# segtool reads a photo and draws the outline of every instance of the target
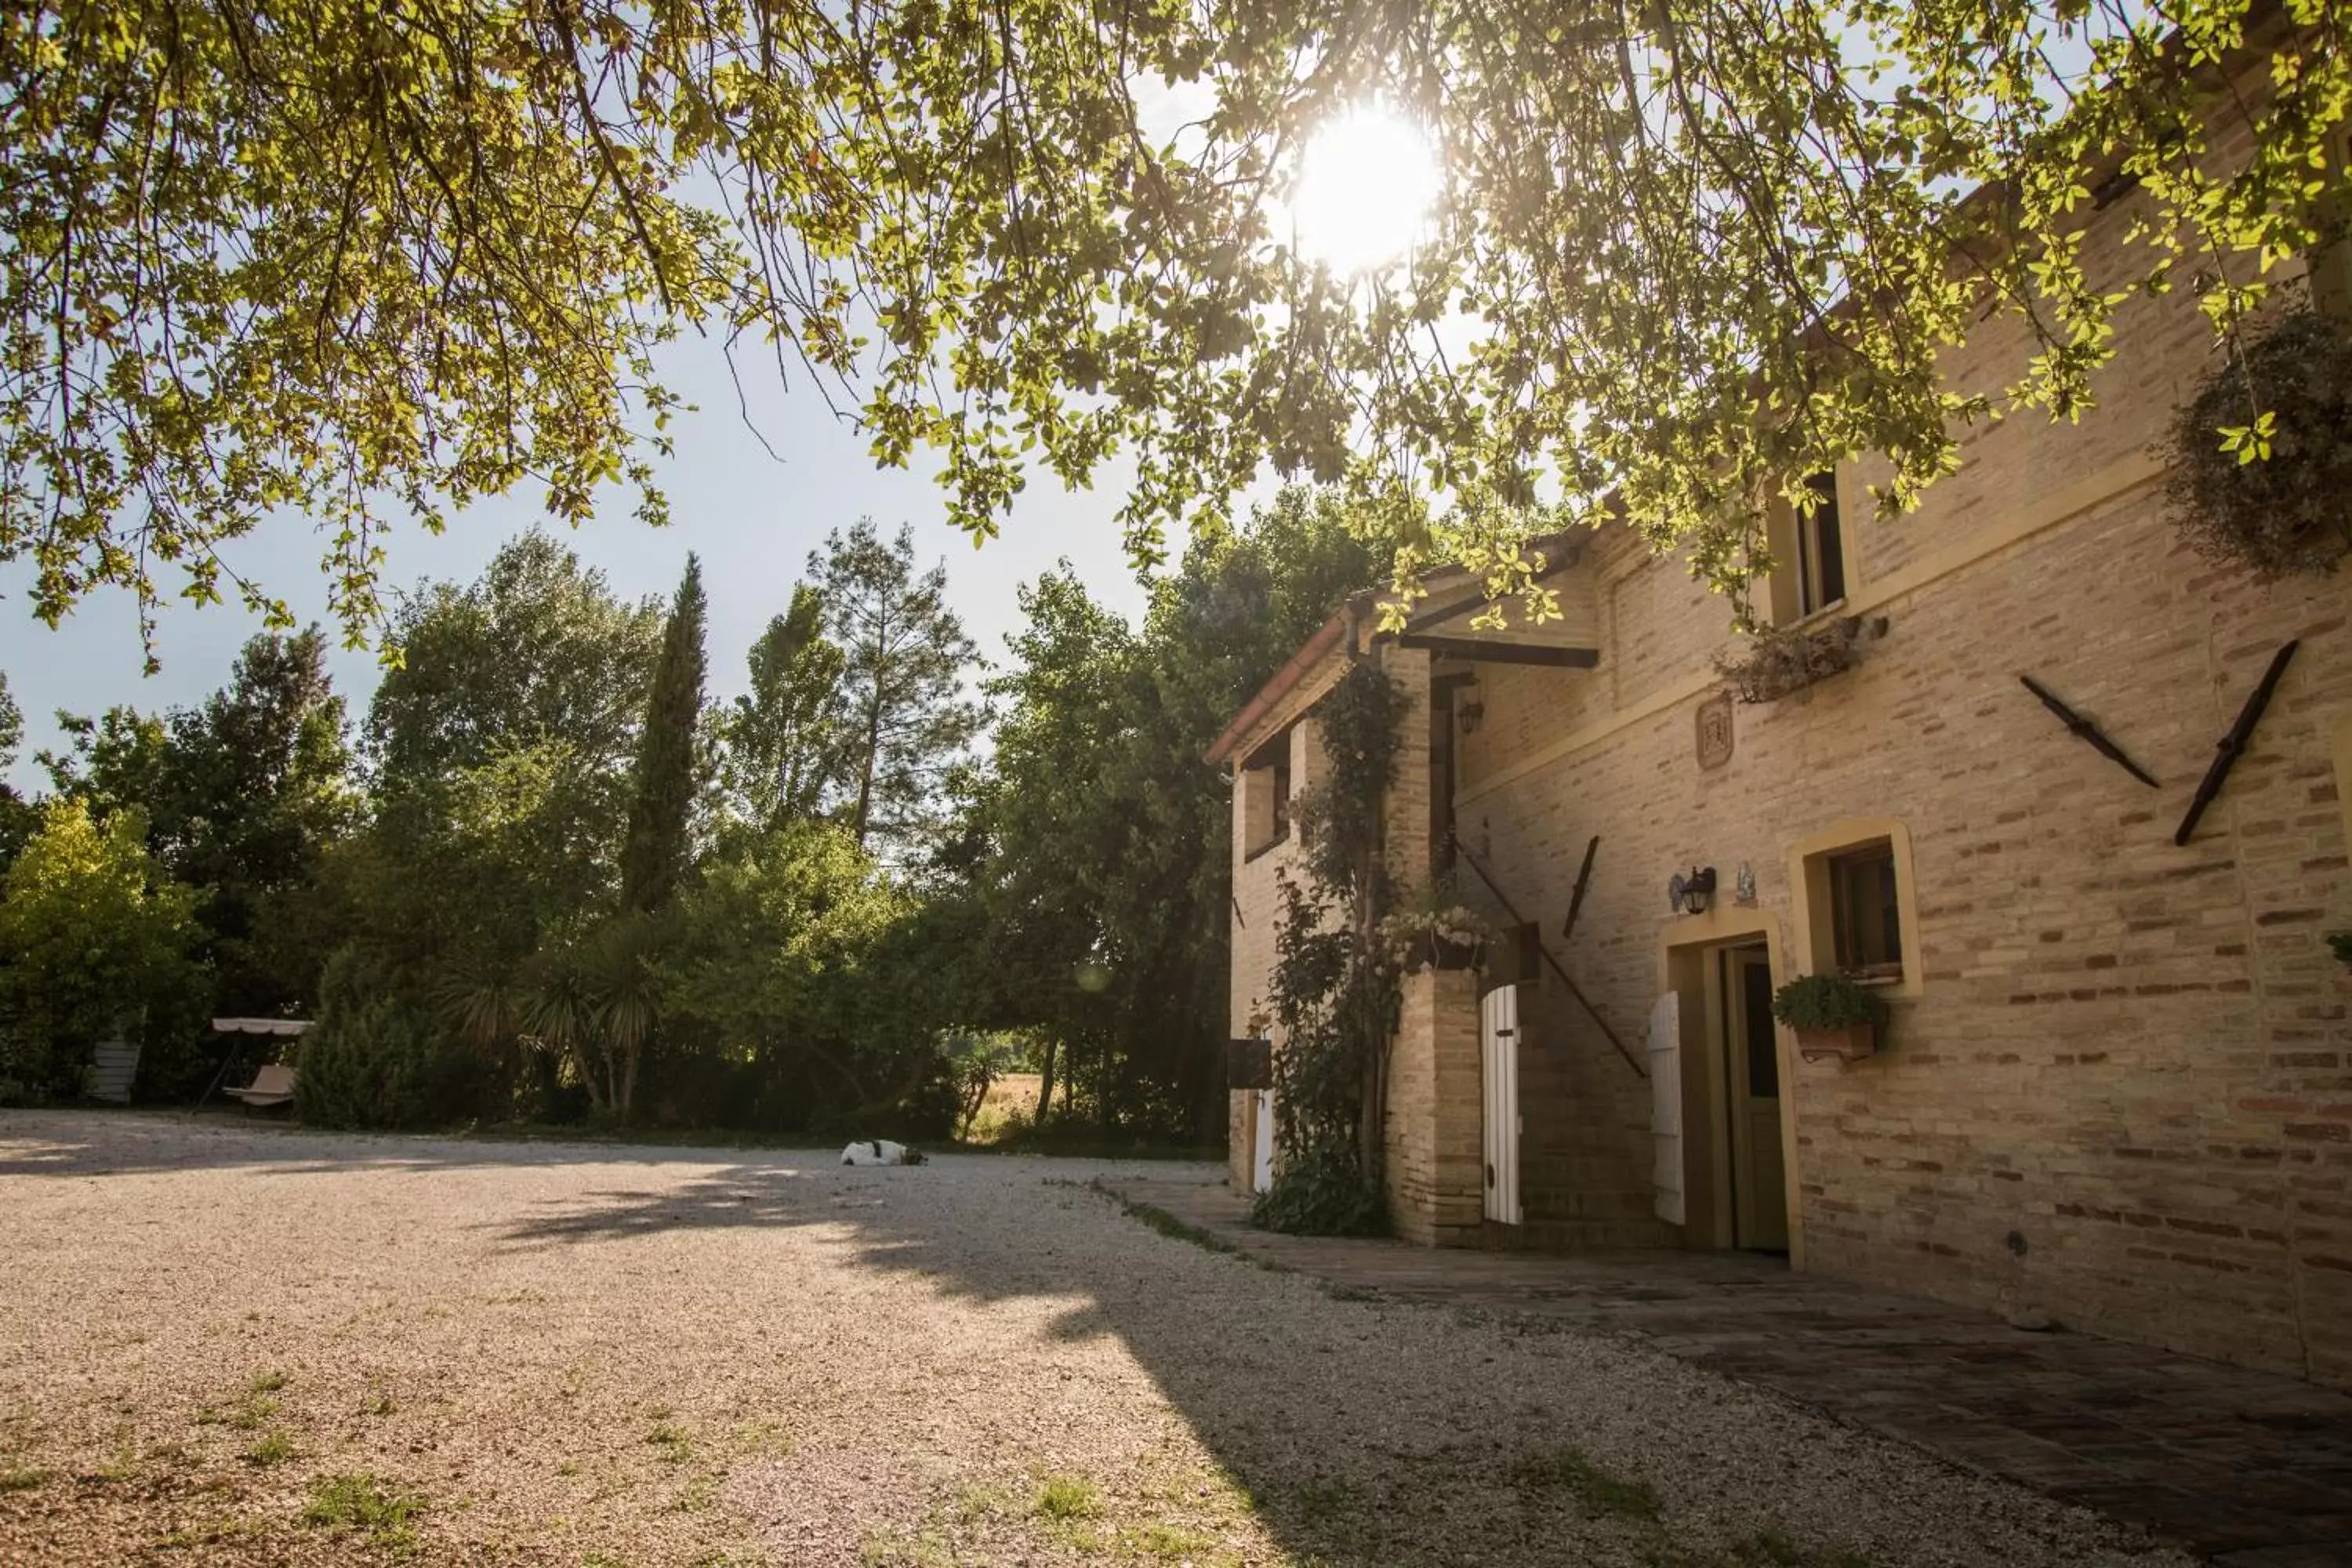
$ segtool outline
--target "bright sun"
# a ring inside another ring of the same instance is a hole
[[[1318,129],[1304,148],[1291,216],[1301,251],[1343,275],[1376,268],[1401,258],[1418,237],[1440,187],[1438,163],[1425,136],[1411,122],[1381,110],[1356,110]]]

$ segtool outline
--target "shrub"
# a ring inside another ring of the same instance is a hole
[[[2352,325],[2306,307],[2291,311],[2251,337],[2204,381],[2193,397],[2175,414],[2167,452],[2175,469],[2167,494],[2181,531],[2201,555],[2273,579],[2301,574],[2328,575],[2352,543]]]
[[[1374,1236],[1386,1234],[1389,1223],[1383,1193],[1367,1178],[1353,1147],[1335,1140],[1318,1140],[1286,1151],[1277,1163],[1271,1184],[1255,1202],[1252,1219],[1260,1227],[1284,1233],[1316,1236]]]
[[[347,1128],[411,1128],[446,1124],[474,1117],[481,1103],[484,1064],[429,1009],[404,994],[388,974],[355,949],[345,949],[330,961],[323,980],[320,1016],[299,1046],[296,1088],[296,1112],[306,1124]]]
[[[1877,993],[1843,975],[1824,973],[1799,977],[1780,986],[1773,995],[1771,1008],[1775,1019],[1793,1028],[1804,1032],[1835,1032],[1861,1024],[1883,1025],[1888,1014],[1885,1001]]]

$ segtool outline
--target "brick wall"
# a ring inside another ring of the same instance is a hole
[[[2148,446],[2210,359],[2210,336],[2187,288],[2126,306],[2097,409],[2074,426],[2022,415],[1969,434],[1967,466],[1906,519],[1877,522],[1859,498],[1867,465],[1845,476],[1857,601],[1889,625],[1855,668],[1783,702],[1739,709],[1732,762],[1707,773],[1695,760],[1694,706],[1710,692],[1706,656],[1728,636],[1723,608],[1626,535],[1597,538],[1589,555],[1609,586],[1610,642],[1596,670],[1485,669],[1486,724],[1464,743],[1457,817],[1524,910],[1556,927],[1589,836],[1603,842],[1567,967],[1622,1033],[1637,1028],[1662,981],[1666,879],[1677,867],[1716,865],[1727,892],[1744,862],[1791,954],[1790,846],[1845,818],[1896,817],[1911,834],[1923,973],[1878,1058],[1847,1067],[1790,1063],[1798,1222],[1805,1267],[2352,1384],[2352,985],[2323,936],[2352,926],[2352,885],[2331,735],[2352,713],[2352,580],[2261,584],[2210,565],[2178,542]],[[2189,846],[2171,835],[2221,735],[2280,643],[2302,645],[2253,742]],[[2163,783],[2150,791],[2072,737],[2017,682],[2032,673],[2099,724]],[[1988,385],[2012,374],[2023,343],[2005,326],[1951,357],[1958,384]],[[1595,1079],[1622,1132],[1647,1120],[1638,1090]],[[2113,251],[2132,199],[2100,216],[2089,247]]]

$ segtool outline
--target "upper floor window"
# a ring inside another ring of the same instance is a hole
[[[1286,731],[1257,750],[1244,763],[1240,782],[1244,857],[1255,856],[1288,837],[1291,827],[1291,733]]]
[[[1812,475],[1805,483],[1812,501],[1809,511],[1785,502],[1775,503],[1768,541],[1777,567],[1770,583],[1772,619],[1781,626],[1806,618],[1843,601],[1848,594],[1844,539],[1837,478],[1833,471]]]

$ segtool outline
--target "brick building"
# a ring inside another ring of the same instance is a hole
[[[1967,431],[1964,467],[1898,522],[1870,517],[1868,460],[1825,477],[1820,511],[1776,519],[1775,620],[1856,635],[1853,665],[1776,702],[1734,702],[1713,662],[1731,637],[1726,603],[1623,531],[1543,542],[1562,620],[1496,632],[1471,627],[1477,585],[1441,575],[1405,634],[1381,635],[1369,597],[1345,606],[1237,718],[1212,754],[1234,772],[1234,1032],[1253,1033],[1273,958],[1276,875],[1297,857],[1286,802],[1321,773],[1311,708],[1356,659],[1373,659],[1409,693],[1402,774],[1385,809],[1391,874],[1409,889],[1440,879],[1502,931],[1486,970],[1412,973],[1385,1072],[1386,1182],[1399,1233],[1438,1246],[1671,1246],[1785,1251],[1792,1266],[2352,1385],[2352,981],[2324,939],[2352,925],[2352,577],[2260,583],[2191,552],[2167,515],[2158,437],[2213,360],[2212,334],[2187,287],[2123,305],[2095,410],[2074,426],[2018,416]],[[1844,969],[1878,986],[1893,1015],[1878,1054],[1855,1062],[1804,1061],[1768,1012],[1771,989],[1793,975]],[[2239,709],[2287,642],[2298,644],[2249,746],[2185,846],[2174,831]],[[1998,392],[2028,350],[2006,318],[1948,359],[1955,385]],[[1261,1185],[1270,1152],[1264,1095],[1234,1096],[1234,1182]],[[2074,706],[2160,783],[2150,788],[2071,732],[2019,679],[2028,675]],[[2120,191],[2087,220],[2086,253],[2115,258],[2143,198]],[[1669,908],[1669,879],[1714,870],[1704,913]],[[1570,932],[1562,926],[1590,849],[1591,870]]]

